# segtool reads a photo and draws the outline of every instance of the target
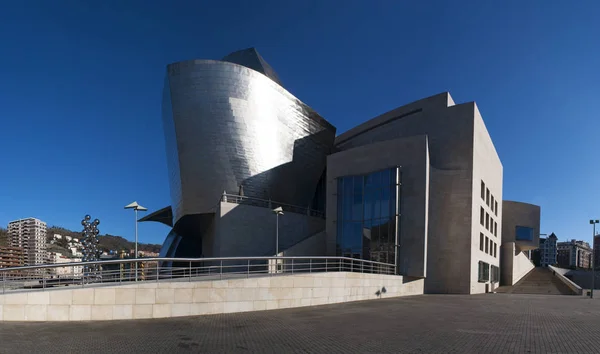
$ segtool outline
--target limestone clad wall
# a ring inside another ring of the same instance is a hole
[[[423,294],[423,279],[407,282],[400,276],[380,275],[343,272],[271,276],[222,280],[163,282],[153,283],[147,282],[131,285],[84,288],[77,287],[42,291],[36,291],[0,295],[0,318],[4,321],[74,321],[140,319],[173,317],[276,309],[337,303],[378,298],[377,292],[385,286],[386,292],[380,297],[392,297]]]

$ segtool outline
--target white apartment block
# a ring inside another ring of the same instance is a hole
[[[11,246],[24,248],[24,265],[33,265],[44,264],[46,259],[47,233],[47,227],[46,223],[38,219],[30,217],[32,218],[19,219],[8,223],[8,233]]]
[[[83,272],[83,266],[66,266],[64,267],[50,268],[49,271],[50,276],[55,277],[59,277],[80,276]],[[80,258],[70,258],[60,253],[52,252],[48,253],[47,264],[64,264],[77,262],[81,262],[83,260]]]

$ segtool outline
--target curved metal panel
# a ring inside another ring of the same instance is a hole
[[[165,131],[174,223],[184,215],[212,212],[224,192],[238,194],[241,185],[245,196],[276,200],[283,203],[306,206],[310,204],[326,162],[326,156],[331,150],[335,135],[335,128],[311,109],[265,75],[243,66],[227,62],[207,60],[195,60],[168,65],[166,83],[163,116]]]

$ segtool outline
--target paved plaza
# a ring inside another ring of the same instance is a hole
[[[276,353],[600,353],[600,301],[575,296],[502,294],[470,295],[429,295],[375,300],[332,305],[281,310],[167,319],[123,321],[55,323],[0,323],[0,353]]]

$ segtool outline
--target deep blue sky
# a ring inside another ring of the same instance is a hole
[[[367,119],[411,101],[449,90],[456,102],[476,101],[504,165],[504,198],[542,205],[542,232],[555,232],[560,239],[591,239],[590,217],[600,218],[598,179],[600,175],[598,96],[600,92],[600,3],[596,1],[518,1],[502,2],[460,1],[276,1],[115,1],[4,1],[0,10],[0,112],[2,131],[0,139],[0,226],[20,217],[35,216],[51,224],[76,229],[85,213],[101,219],[100,231],[133,238],[133,215],[122,207],[135,199],[152,211],[169,204],[169,197],[160,104],[165,67],[168,63],[195,58],[218,59],[232,51],[254,46],[275,69],[289,91],[314,108],[342,132]],[[160,224],[141,223],[139,241],[161,243],[168,229]]]

